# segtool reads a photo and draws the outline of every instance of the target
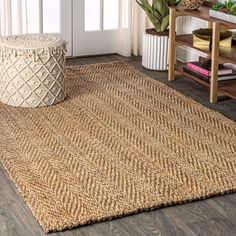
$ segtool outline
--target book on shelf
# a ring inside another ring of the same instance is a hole
[[[204,68],[202,62],[198,61],[196,62],[189,62],[187,63],[187,67],[190,68],[190,69],[209,77],[211,76],[211,69],[209,65],[209,67],[205,66]],[[233,69],[226,66],[222,64],[220,64],[218,71],[218,75],[227,75],[232,73],[233,71]]]
[[[195,76],[195,77],[206,81],[210,81],[210,76],[206,76],[201,73],[197,72],[198,71],[193,70],[187,66],[183,66],[183,71],[191,75]],[[234,71],[230,74],[226,75],[219,75],[218,77],[218,81],[221,81],[232,80],[236,79],[236,71]]]
[[[225,66],[231,69],[236,71],[236,64],[230,63],[224,63],[224,67]]]

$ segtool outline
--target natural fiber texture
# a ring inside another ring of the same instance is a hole
[[[181,2],[185,9],[191,10],[195,10],[199,8],[205,1],[206,0],[181,0]]]
[[[215,195],[228,193],[236,190],[236,124],[232,121],[217,113],[206,108],[159,82],[153,80],[128,65],[121,62],[114,63],[72,67],[67,68],[68,99],[62,103],[51,107],[34,109],[15,108],[0,104],[0,159],[35,217],[46,232],[61,230],[141,211],[201,199]]]
[[[65,91],[64,79],[66,44],[64,40],[52,34],[29,34],[25,35],[4,37],[0,37],[0,101],[13,106],[22,107],[37,107],[53,105],[58,103],[64,100],[66,96]]]

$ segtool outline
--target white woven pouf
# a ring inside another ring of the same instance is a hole
[[[0,101],[6,104],[19,107],[39,107],[53,105],[58,103],[64,100],[66,96],[65,89],[65,78],[64,74],[65,64],[66,42],[60,38],[52,34],[29,34],[17,36],[5,37],[0,38]]]

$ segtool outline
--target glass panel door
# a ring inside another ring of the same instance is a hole
[[[111,53],[117,52],[117,41],[119,26],[119,0],[74,0],[73,3],[73,56],[78,56],[91,55]]]

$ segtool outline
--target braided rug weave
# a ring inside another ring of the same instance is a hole
[[[183,203],[216,195],[229,193],[236,190],[236,124],[220,114],[208,109],[161,83],[153,80],[123,62],[113,62],[113,63],[84,66],[66,67],[68,100],[54,106],[34,109],[30,108],[15,108],[0,103],[0,160],[19,190],[26,203],[37,220],[46,232],[57,231],[121,216],[128,214],[170,205]]]

